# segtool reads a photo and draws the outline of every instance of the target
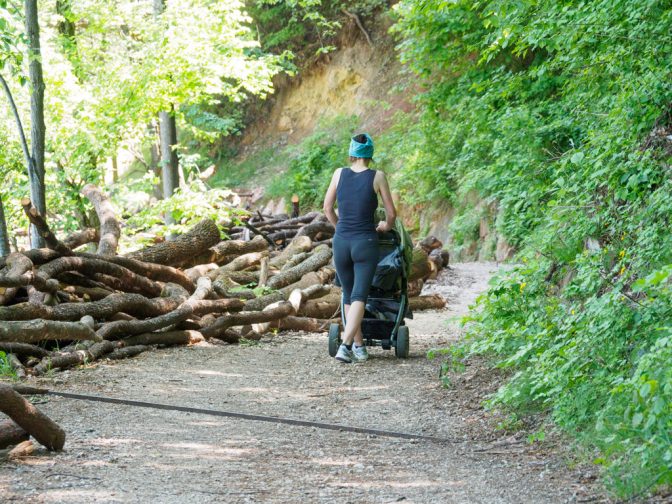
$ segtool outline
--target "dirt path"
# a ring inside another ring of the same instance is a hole
[[[419,314],[410,322],[411,358],[399,361],[390,350],[372,349],[369,363],[345,366],[328,357],[326,336],[314,334],[279,336],[253,346],[200,346],[151,352],[125,362],[108,363],[55,375],[44,383],[53,389],[193,407],[251,413],[417,433],[448,438],[458,442],[440,444],[184,413],[87,402],[51,397],[39,406],[64,427],[69,436],[64,453],[34,456],[20,462],[0,464],[0,500],[6,502],[159,502],[163,503],[248,502],[337,502],[548,503],[580,502],[585,489],[557,457],[531,450],[513,440],[514,451],[492,449],[494,434],[478,404],[483,392],[469,393],[478,370],[469,370],[455,389],[443,389],[437,379],[439,363],[425,359],[428,348],[445,345],[460,336],[452,317],[464,315],[477,295],[485,289],[494,264],[457,264],[429,289],[442,292],[449,299],[448,311]]]

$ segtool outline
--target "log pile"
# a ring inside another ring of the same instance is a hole
[[[116,359],[131,357],[159,346],[196,344],[203,341],[237,343],[243,338],[258,339],[263,333],[290,330],[325,331],[332,321],[339,321],[340,289],[332,284],[334,277],[331,244],[334,228],[321,213],[313,212],[298,216],[254,214],[240,224],[227,228],[227,237],[223,241],[217,224],[204,219],[180,237],[123,255],[116,254],[120,227],[105,194],[93,186],[87,186],[83,192],[93,202],[101,224],[100,230],[89,229],[60,240],[52,233],[46,221],[26,199],[23,203],[25,211],[47,240],[48,248],[13,253],[0,259],[0,349],[18,376],[40,375],[105,358]],[[444,300],[437,296],[419,296],[423,281],[436,273],[438,261],[431,261],[427,250],[420,247],[414,249],[410,305],[412,310],[444,307]],[[76,247],[91,241],[99,242],[97,253],[77,252]],[[430,251],[439,247],[430,239]]]

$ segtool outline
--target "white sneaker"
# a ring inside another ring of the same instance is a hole
[[[352,352],[352,359],[356,362],[363,362],[367,360],[369,356],[367,349],[365,345],[359,346],[353,343]]]
[[[345,344],[341,344],[338,349],[335,359],[341,362],[346,363],[352,363],[353,357],[353,351],[348,349]]]

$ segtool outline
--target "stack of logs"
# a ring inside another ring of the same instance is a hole
[[[100,230],[86,230],[61,240],[57,239],[44,219],[27,200],[23,201],[25,212],[44,238],[49,248],[14,253],[0,259],[0,347],[18,376],[39,375],[94,361],[101,358],[119,359],[133,356],[161,345],[188,345],[206,340],[238,343],[242,338],[256,339],[268,331],[300,330],[314,332],[325,331],[331,322],[340,322],[340,289],[332,285],[335,272],[331,264],[333,227],[321,213],[313,212],[294,218],[283,215],[252,215],[243,225],[228,227],[228,238],[222,241],[219,227],[211,220],[203,220],[178,238],[123,255],[116,255],[120,226],[105,195],[94,186],[87,186],[83,192],[93,203],[101,223]],[[419,296],[423,281],[434,276],[448,261],[439,241],[430,237],[414,250],[409,292],[411,310],[444,307],[444,300],[438,296]],[[97,253],[73,251],[79,246],[98,241]]]

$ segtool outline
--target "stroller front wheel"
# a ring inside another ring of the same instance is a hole
[[[397,333],[395,348],[395,355],[399,358],[407,358],[409,355],[409,331],[408,327],[404,325],[399,327]]]
[[[331,323],[329,329],[329,342],[328,344],[329,354],[331,357],[335,357],[338,351],[338,349],[341,343],[340,332],[340,325],[337,323]]]

